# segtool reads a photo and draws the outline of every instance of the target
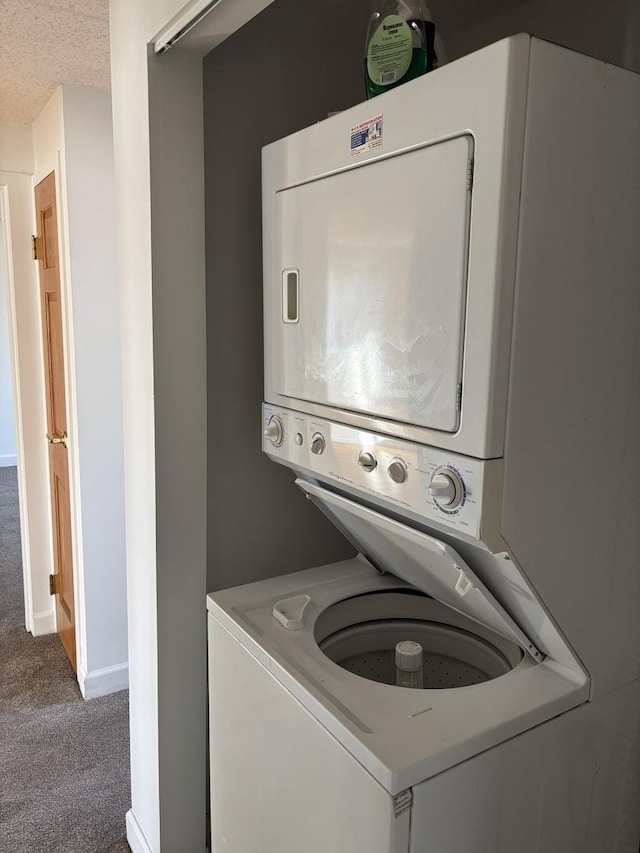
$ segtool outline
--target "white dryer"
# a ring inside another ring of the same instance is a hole
[[[263,450],[294,471],[301,491],[349,538],[359,552],[356,558],[209,595],[212,849],[244,853],[637,853],[639,836],[640,678],[639,456],[640,222],[640,80],[638,76],[528,37],[518,35],[264,149],[265,389]],[[376,122],[371,144],[361,142],[368,122]]]

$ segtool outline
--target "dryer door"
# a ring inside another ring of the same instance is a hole
[[[273,198],[274,233],[271,281],[265,299],[273,305],[271,347],[266,354],[275,392],[285,398],[301,400],[443,431],[455,431],[459,425],[471,191],[469,175],[473,156],[473,139],[467,135],[365,163],[279,191]]]
[[[539,661],[543,656],[454,548],[420,531],[416,530],[346,498],[326,490],[320,486],[298,479],[296,483],[321,510],[374,565],[399,577],[436,599],[482,624],[514,642]]]

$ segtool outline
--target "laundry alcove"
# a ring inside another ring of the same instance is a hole
[[[293,487],[289,474],[263,458],[260,448],[262,385],[262,321],[260,151],[263,145],[363,100],[362,59],[369,0],[273,0],[140,3],[112,0],[112,60],[121,262],[124,392],[131,687],[132,809],[127,820],[129,837],[141,837],[151,850],[205,848],[206,775],[206,668],[205,593],[343,557],[352,549]],[[637,67],[640,48],[630,41],[632,4],[625,0],[609,3],[603,28],[602,4],[573,0],[511,3],[506,0],[432,0],[429,4],[451,59],[522,29],[620,64]]]

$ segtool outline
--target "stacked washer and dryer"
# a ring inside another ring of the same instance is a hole
[[[209,595],[212,841],[215,853],[634,853],[639,839],[640,603],[640,76],[520,34],[265,148],[263,156],[265,351],[264,452],[295,472],[297,486],[357,547],[356,558]]]

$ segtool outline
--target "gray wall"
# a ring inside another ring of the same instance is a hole
[[[130,715],[132,738],[132,807],[155,853],[205,849],[206,709],[205,533],[206,529],[206,405],[202,391],[205,386],[205,303],[202,163],[203,157],[201,66],[199,58],[176,51],[161,55],[149,54],[148,75],[150,151],[152,269],[153,365],[155,512],[155,578],[147,576],[138,558],[148,528],[143,513],[128,526],[128,577],[130,657]],[[144,361],[128,340],[130,387],[142,390],[140,409],[129,413],[134,433],[145,425]],[[121,292],[137,289],[136,298],[144,304],[147,298],[137,279],[144,283],[144,254],[135,278],[124,276]],[[146,470],[144,452],[133,457],[130,447],[127,462],[139,479]],[[139,320],[142,313],[128,295],[122,295],[129,334],[132,314]],[[149,595],[149,582],[155,585],[155,595]],[[144,509],[144,491],[137,499]]]
[[[442,34],[449,59],[457,58],[513,34],[525,32],[609,62],[636,70],[640,69],[640,3],[636,0],[573,0],[458,0],[428,0],[428,5]]]
[[[327,112],[344,109],[364,99],[363,78],[364,40],[370,7],[369,0],[277,0],[204,59],[204,99],[208,366],[208,589],[213,590],[338,559],[350,553],[343,540],[293,486],[291,474],[263,457],[260,448],[260,407],[263,391],[260,154],[262,146],[324,118]],[[634,65],[638,27],[631,27],[631,0],[612,0],[606,10],[595,0],[456,0],[431,0],[430,6],[451,60],[513,33],[526,31],[621,64]]]
[[[209,591],[344,558],[354,551],[294,486],[292,473],[266,459],[261,452],[261,404],[263,397],[261,195],[261,147],[324,118],[328,112],[344,109],[363,100],[363,55],[369,0],[278,0],[204,59],[204,97],[208,375],[208,585]]]

